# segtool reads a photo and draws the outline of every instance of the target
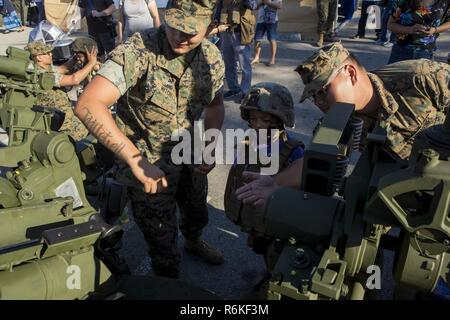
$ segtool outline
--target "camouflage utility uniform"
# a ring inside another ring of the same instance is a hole
[[[401,159],[408,159],[415,136],[420,130],[443,122],[445,115],[450,104],[450,65],[443,63],[435,62],[425,59],[404,61],[384,66],[375,71],[367,73],[375,93],[379,98],[381,105],[372,115],[358,113],[358,117],[364,120],[365,135],[377,125],[387,131],[386,148]],[[336,42],[313,55],[297,67],[296,71],[300,74],[305,85],[301,100],[311,97],[317,92],[326,86],[328,81],[334,72],[343,64],[350,54],[340,43]]]
[[[69,99],[66,93],[60,89],[60,82],[63,74],[59,73],[54,65],[51,65],[49,70],[46,70],[36,64],[43,72],[51,72],[54,76],[54,89],[45,91],[38,95],[36,104],[44,107],[57,109],[65,113],[64,121],[59,131],[70,135],[73,139],[78,140],[85,138],[88,134],[88,131],[79,119],[75,116]],[[47,54],[52,51],[52,47],[40,41],[30,43],[25,48],[30,52],[32,57],[39,55]]]
[[[409,157],[416,134],[423,129],[443,122],[450,103],[450,66],[444,63],[436,62],[425,59],[419,60],[409,60],[387,65],[368,74],[374,88],[381,99],[381,104],[377,115],[362,117],[368,130],[373,129],[376,123],[382,128],[387,129],[387,145],[392,152],[404,160]]]
[[[171,150],[178,143],[170,139],[174,131],[182,129],[192,130],[194,121],[198,120],[204,110],[222,90],[224,74],[224,67],[219,50],[212,43],[205,39],[198,47],[184,55],[176,56],[172,52],[163,26],[154,32],[140,35],[136,33],[124,43],[111,52],[109,60],[103,65],[98,74],[108,79],[118,88],[122,96],[118,104],[118,114],[126,134],[148,160],[157,166],[165,173],[168,180],[168,188],[154,195],[144,193],[141,185],[132,189],[131,196],[133,212],[137,223],[142,231],[148,245],[154,271],[159,275],[176,277],[180,260],[176,242],[177,232],[176,203],[180,210],[180,228],[185,238],[193,240],[200,238],[201,231],[208,221],[208,212],[206,204],[207,190],[207,176],[193,171],[193,165],[175,165],[171,160]],[[181,28],[187,33],[196,32],[195,27],[188,23],[178,25],[182,19],[169,20],[166,13],[166,20],[174,28]],[[118,179],[133,181],[133,176],[129,170],[122,170]]]
[[[337,16],[337,8],[338,0],[317,0],[318,25],[318,45],[321,46],[325,36],[327,41],[333,36],[334,32],[334,24],[336,20]]]

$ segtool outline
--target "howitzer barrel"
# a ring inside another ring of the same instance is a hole
[[[95,291],[98,296],[103,291],[107,293],[113,290],[111,274],[104,264],[94,255],[94,251],[92,247],[87,247],[84,252],[65,256],[59,255],[42,260],[37,260],[15,267],[12,272],[0,272],[0,299],[10,300],[23,299],[33,300],[56,299],[73,299],[86,298]]]
[[[28,60],[24,60],[16,59],[4,56],[0,56],[0,74],[6,74],[18,77],[23,80],[30,80],[31,76],[30,71],[31,73],[34,69],[32,61]]]

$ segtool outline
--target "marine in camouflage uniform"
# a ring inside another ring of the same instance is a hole
[[[408,159],[410,154],[415,135],[423,129],[443,122],[450,103],[450,66],[447,64],[422,59],[404,61],[388,65],[367,73],[375,93],[379,97],[380,104],[373,114],[357,113],[364,121],[365,134],[373,130],[376,125],[386,130],[387,134],[386,148],[395,156],[401,159]],[[301,102],[325,88],[334,71],[338,70],[351,55],[341,44],[337,42],[319,51],[297,67],[296,71],[301,75],[305,87],[302,95]]]
[[[224,261],[220,252],[199,239],[202,229],[208,224],[208,211],[206,203],[207,191],[207,176],[194,170],[194,165],[187,164],[175,165],[171,159],[171,151],[178,141],[171,141],[171,136],[174,131],[184,129],[192,132],[194,121],[199,120],[202,113],[217,96],[221,96],[224,77],[224,67],[220,53],[216,46],[206,39],[196,48],[183,55],[174,54],[168,41],[164,25],[152,33],[136,33],[110,53],[108,60],[97,73],[113,83],[119,90],[122,96],[118,103],[119,127],[136,146],[149,162],[157,166],[165,173],[169,186],[155,194],[145,194],[141,185],[126,166],[122,166],[116,178],[131,187],[130,195],[134,217],[143,234],[148,245],[154,273],[161,276],[177,277],[179,272],[180,255],[177,248],[178,223],[176,213],[177,203],[180,211],[180,229],[186,240],[196,244],[188,249],[199,255],[208,262],[218,265]],[[214,3],[189,1],[172,1],[171,6],[165,13],[165,19],[167,26],[193,36],[209,24]]]
[[[60,81],[63,75],[59,73],[54,65],[51,65],[48,71],[41,67],[43,72],[51,72],[54,76],[54,87],[52,90],[48,90],[40,94],[37,98],[36,104],[50,108],[55,108],[65,113],[64,121],[59,131],[67,134],[77,141],[86,137],[88,133],[86,128],[74,114],[70,101],[66,93],[60,89]],[[30,43],[26,46],[26,50],[28,50],[33,58],[37,56],[51,53],[52,47],[41,41],[37,41]]]
[[[318,30],[317,28],[318,35],[318,39],[317,46],[321,47],[324,41],[334,41],[332,40],[334,33],[334,24],[336,20],[337,16],[337,10],[338,0],[317,0],[316,5],[317,3],[318,23]]]

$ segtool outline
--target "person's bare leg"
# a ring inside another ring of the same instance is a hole
[[[256,41],[255,44],[255,54],[253,59],[251,63],[251,64],[255,64],[259,63],[260,54],[261,50],[261,43],[260,41]]]
[[[271,48],[271,59],[269,63],[271,64],[275,64],[275,59],[277,48],[277,44],[276,40],[272,40],[271,42],[270,40]]]

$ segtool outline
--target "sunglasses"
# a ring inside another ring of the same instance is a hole
[[[331,83],[345,67],[346,65],[343,66],[341,66],[330,78],[330,79],[325,86],[324,86],[319,90],[313,94],[312,94],[310,98],[313,103],[316,100],[325,100],[328,94],[328,91]]]

